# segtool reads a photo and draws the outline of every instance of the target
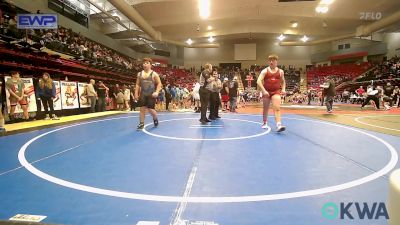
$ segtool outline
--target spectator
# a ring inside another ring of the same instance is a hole
[[[356,93],[359,97],[363,97],[364,93],[365,93],[365,89],[364,91],[363,86],[361,86],[356,90]]]
[[[385,87],[383,87],[383,97],[382,95],[383,104],[386,110],[389,110],[393,105],[393,99],[392,99],[394,91],[394,87],[392,86],[390,82],[389,81]]]
[[[325,101],[328,113],[332,113],[333,111],[333,104],[334,98],[336,94],[335,88],[335,84],[332,78],[330,77],[326,77],[326,81],[323,85],[319,86],[325,89],[324,90],[323,92],[325,97]]]
[[[222,89],[222,84],[218,77],[218,72],[219,71],[215,70],[213,72],[214,79],[216,80],[212,81],[212,87],[210,97],[210,111],[209,120],[215,120],[221,117],[218,114],[220,102],[219,94],[221,89]]]
[[[345,89],[342,94],[342,102],[347,103],[348,99],[349,101],[350,96],[350,92],[346,89]]]
[[[99,81],[98,83],[97,90],[98,102],[97,104],[98,108],[98,112],[102,112],[106,111],[106,99],[108,95],[108,92],[109,88],[102,82],[104,81]]]
[[[194,85],[193,91],[192,92],[192,96],[194,100],[194,107],[195,113],[200,113],[200,96],[199,92],[200,88],[200,83],[198,82],[197,81]]]
[[[171,90],[170,92],[171,86],[172,85],[168,84],[162,88],[164,88],[165,95],[166,105],[166,109],[168,112],[169,108],[169,105],[172,99]]]
[[[124,105],[125,103],[124,108],[127,111],[131,110],[130,109],[130,102],[131,96],[130,87],[125,85],[124,83],[123,87],[124,93]]]
[[[123,110],[124,108],[125,103],[123,90],[124,89],[120,88],[116,90],[118,91],[116,97],[117,109],[119,110]]]
[[[225,111],[226,111],[228,107],[229,95],[229,81],[227,77],[225,77],[223,82],[222,87],[220,94],[221,94],[222,106],[222,110]]]
[[[42,77],[39,81],[37,88],[36,94],[38,98],[40,98],[44,108],[46,116],[45,115],[45,120],[49,120],[50,119],[49,112],[49,107],[50,109],[50,113],[52,117],[53,120],[58,120],[58,118],[55,114],[54,111],[53,100],[56,96],[56,88],[54,83],[49,74],[45,72],[46,73],[43,73]]]
[[[367,98],[366,98],[361,106],[361,109],[371,101],[369,100],[373,100],[377,109],[380,109],[379,102],[378,94],[378,90],[377,90],[372,86],[374,85],[369,85],[367,89]]]
[[[238,86],[237,77],[234,77],[232,81],[230,82],[229,87],[229,92],[230,108],[230,112],[236,112],[236,108],[238,93]]]
[[[312,95],[312,91],[313,90],[309,89],[307,91],[308,105],[311,105]]]
[[[90,104],[90,113],[95,113],[96,101],[98,97],[97,91],[96,93],[94,86],[95,84],[95,80],[93,79],[92,78],[87,86],[87,94]]]
[[[3,84],[1,80],[0,81],[0,133],[5,133],[6,131],[5,127],[4,126],[4,122],[5,124],[3,115],[2,100],[2,84]]]
[[[395,86],[393,93],[393,101],[394,103],[392,104],[396,105],[397,104],[398,109],[400,105],[400,90],[398,86]]]

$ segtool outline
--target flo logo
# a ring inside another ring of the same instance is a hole
[[[389,216],[386,208],[385,203],[380,202],[380,203],[375,202],[371,204],[354,202],[345,203],[341,202],[339,206],[335,203],[331,202],[327,202],[322,208],[322,217],[333,220],[334,219],[348,219],[352,220],[357,219],[369,219],[369,220],[373,219],[377,220],[382,218],[389,219]]]
[[[380,12],[360,12],[360,20],[380,20],[382,17],[382,13]]]

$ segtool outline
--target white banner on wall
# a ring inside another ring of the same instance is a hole
[[[61,81],[61,93],[62,105],[62,109],[74,109],[79,108],[78,95],[77,83],[75,82],[71,82]]]
[[[33,82],[32,78],[21,78],[22,82],[23,82],[25,87],[24,90],[24,95],[25,97],[21,103],[25,100],[28,106],[28,112],[36,112],[37,110],[36,100]],[[6,100],[8,108],[8,113],[10,113],[10,105],[11,107],[10,100],[10,94],[8,90],[8,88],[6,88]],[[22,113],[23,111],[20,104],[16,105],[15,113]],[[12,78],[10,76],[6,76],[4,77],[5,81],[6,86],[7,85],[7,81]],[[17,85],[14,85],[14,88],[18,89]]]
[[[90,107],[90,105],[89,101],[87,97],[87,83],[78,83],[79,102],[80,108],[86,108]]]
[[[56,96],[53,101],[54,110],[61,110],[62,108],[61,104],[62,102],[61,94],[60,81],[53,81],[54,85],[55,83],[56,91]]]

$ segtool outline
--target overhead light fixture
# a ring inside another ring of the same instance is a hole
[[[199,14],[202,19],[207,19],[210,15],[210,0],[199,0]]]
[[[327,13],[329,9],[328,6],[323,6],[319,5],[321,6],[317,6],[315,10],[316,10],[317,13]]]
[[[298,22],[296,21],[291,21],[290,24],[291,22],[291,27],[296,28],[298,27]]]
[[[208,39],[208,40],[210,43],[214,42],[215,38],[214,39],[211,35]]]
[[[304,35],[302,39],[301,37],[301,41],[306,42],[310,39],[305,35]]]
[[[285,38],[286,37],[282,34],[277,38],[281,41],[283,41]]]
[[[212,30],[214,28],[212,26],[208,26],[207,29],[208,30]]]
[[[189,45],[191,45],[193,42],[190,38],[185,42]]]
[[[323,5],[329,5],[333,3],[335,1],[333,0],[321,0],[320,4]]]

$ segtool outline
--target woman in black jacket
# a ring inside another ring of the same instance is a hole
[[[50,111],[53,120],[58,120],[58,118],[54,113],[53,100],[56,96],[56,88],[54,83],[50,76],[47,72],[44,72],[42,77],[39,81],[37,88],[37,96],[41,99],[46,115],[45,120],[49,120],[50,118],[49,113],[49,109],[50,107]]]

